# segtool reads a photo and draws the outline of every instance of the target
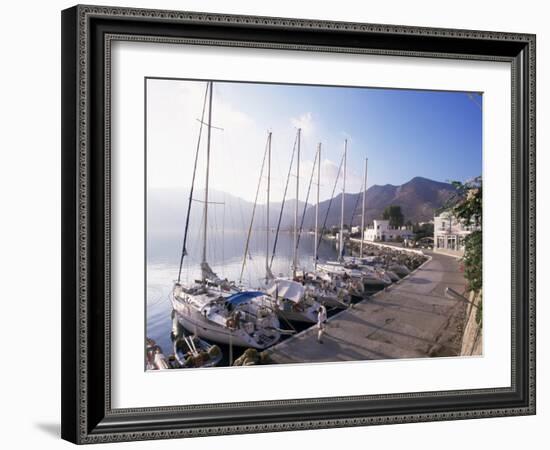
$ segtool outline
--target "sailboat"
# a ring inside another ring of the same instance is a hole
[[[344,258],[349,267],[357,268],[364,273],[363,281],[367,286],[378,287],[385,287],[396,281],[395,274],[373,264],[377,258],[369,258],[364,256],[364,237],[365,223],[366,201],[368,162],[368,158],[365,158],[365,168],[362,195],[361,235],[360,244],[360,253],[358,258],[352,257]]]
[[[345,195],[346,172],[347,156],[347,138],[344,144],[344,150],[342,158],[341,167],[343,166],[343,178],[341,200],[340,229],[338,235],[338,261],[328,261],[322,264],[317,265],[318,269],[333,278],[339,277],[338,278],[347,280],[360,278],[362,273],[345,267],[344,260],[344,217]],[[339,176],[340,168],[335,183],[335,187]]]
[[[294,277],[302,282],[305,287],[306,295],[313,298],[319,303],[326,307],[337,308],[344,308],[348,306],[351,300],[349,288],[349,283],[344,282],[337,277],[332,277],[326,273],[318,270],[318,258],[319,218],[320,186],[321,146],[319,142],[313,166],[312,176],[310,182],[310,187],[312,178],[316,167],[317,169],[317,195],[315,211],[314,245],[313,254],[314,267],[313,271],[302,271],[300,274],[296,273]],[[302,230],[300,226],[300,234]]]
[[[319,303],[330,308],[347,308],[350,304],[352,295],[356,293],[352,282],[343,280],[339,275],[333,276],[329,273],[318,270],[303,272],[302,277],[303,282],[307,295],[314,298]],[[361,288],[357,286],[357,291]]]
[[[271,167],[271,152],[272,132],[268,133],[265,157],[267,161],[266,217],[266,238],[265,277],[263,291],[269,296],[262,298],[262,301],[275,311],[282,320],[315,323],[321,305],[316,302],[314,298],[307,294],[303,285],[295,280],[297,261],[298,229],[299,170],[300,142],[301,129],[298,129],[296,138],[297,148],[296,202],[295,211],[293,270],[293,278],[275,277],[271,271],[270,256],[270,189]],[[255,209],[257,200],[256,196],[246,244],[241,273],[241,280],[244,271],[250,238],[252,233]],[[263,162],[260,174],[260,180],[258,184],[258,192],[263,173],[264,165]]]
[[[339,255],[337,261],[327,261],[318,268],[331,276],[337,276],[350,281],[353,291],[354,296],[359,297],[364,296],[365,289],[373,287],[384,287],[392,283],[391,279],[385,274],[370,266],[357,264],[348,260],[344,255],[345,244],[344,239],[344,216],[346,177],[347,147],[348,142],[346,138],[344,145],[343,164],[343,178],[341,200],[341,209],[339,239],[338,245]],[[364,229],[365,207],[365,200],[367,173],[367,161],[366,159],[363,192],[362,227]],[[361,254],[363,251],[363,234],[361,240]]]
[[[192,185],[189,198],[186,223],[178,277],[170,294],[170,300],[178,321],[189,331],[202,338],[216,342],[239,346],[264,349],[276,343],[280,338],[279,322],[276,314],[265,302],[257,300],[265,299],[266,294],[260,291],[240,291],[235,285],[219,278],[211,268],[207,261],[207,241],[209,169],[211,141],[213,83],[208,81],[206,89],[192,180]],[[186,246],[189,228],[189,221],[202,129],[207,98],[208,104],[206,172],[203,205],[203,218],[201,279],[188,285],[180,281],[184,257],[187,253]]]

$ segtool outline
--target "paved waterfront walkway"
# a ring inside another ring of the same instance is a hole
[[[426,253],[433,258],[412,274],[384,291],[334,316],[328,321],[323,344],[317,343],[317,326],[313,327],[269,349],[266,353],[274,363],[317,362],[373,359],[414,358],[432,356],[449,356],[459,354],[462,317],[464,302],[445,296],[445,288],[450,287],[461,294],[465,291],[466,283],[456,258],[430,252]]]

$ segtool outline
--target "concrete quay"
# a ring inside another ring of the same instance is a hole
[[[322,344],[317,341],[317,327],[313,326],[265,351],[266,356],[274,363],[296,363],[431,357],[436,356],[458,356],[460,352],[465,303],[459,299],[447,297],[444,290],[449,287],[460,293],[465,293],[466,281],[460,269],[458,260],[452,256],[425,251],[430,259],[410,275],[375,295],[332,317],[328,321]]]

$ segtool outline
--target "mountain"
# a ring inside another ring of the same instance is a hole
[[[374,185],[367,190],[366,199],[366,223],[372,223],[372,219],[381,219],[383,210],[390,205],[400,205],[406,221],[419,222],[432,220],[435,210],[442,207],[456,190],[451,184],[439,182],[420,177],[416,177],[401,186],[387,185],[382,186]],[[162,189],[149,191],[147,195],[147,229],[149,234],[175,234],[182,235],[185,228],[185,223],[189,193],[181,190]],[[213,229],[221,229],[222,223],[226,230],[248,230],[253,210],[253,203],[227,193],[209,190],[209,202],[225,203],[209,205],[209,223]],[[357,226],[361,220],[362,193],[346,193],[345,198],[344,224],[350,224],[352,212],[355,211],[352,224]],[[203,196],[203,190],[196,190],[193,197],[198,200],[193,203],[190,222],[191,229],[198,230],[202,223],[203,204],[199,201]],[[281,222],[281,230],[288,230],[293,227],[295,199],[286,200]],[[326,224],[329,227],[340,224],[341,193],[332,200]],[[254,230],[265,229],[266,204],[258,204],[255,213]],[[307,205],[304,223],[304,229],[313,228],[315,219],[315,205]],[[272,228],[276,227],[280,212],[281,202],[270,204],[270,221]],[[319,226],[323,224],[331,200],[327,200],[319,203]],[[299,222],[301,219],[304,202],[299,202]]]
[[[189,192],[184,190],[168,189],[157,189],[148,191],[147,196],[147,226],[148,234],[183,234],[187,213]],[[209,223],[212,228],[220,229],[224,226],[226,231],[248,230],[254,207],[253,203],[227,193],[222,192],[211,189],[209,193]],[[202,226],[204,190],[199,189],[194,192],[193,196],[196,200],[192,205],[190,220],[190,229],[197,229]],[[295,199],[289,199],[285,202],[285,206],[281,220],[281,230],[287,230],[294,225],[294,208],[296,203]],[[254,229],[265,229],[266,217],[266,204],[258,204],[255,211]],[[281,202],[272,202],[270,206],[270,225],[275,228],[279,218],[281,206]],[[300,219],[305,203],[301,200],[298,204]],[[307,209],[312,208],[309,204]]]
[[[443,206],[450,197],[456,192],[453,185],[420,177],[415,177],[405,184],[398,186],[388,184],[383,186],[377,185],[371,186],[367,191],[365,200],[366,206],[366,223],[372,223],[372,219],[380,219],[385,208],[391,205],[400,205],[406,221],[419,222],[433,220],[435,210]],[[346,193],[344,200],[344,223],[355,225],[361,224],[362,193]],[[341,193],[332,202],[328,216],[326,226],[330,227],[340,223],[341,200]],[[329,206],[330,199],[319,203],[319,220],[322,226]],[[315,219],[315,208],[311,207],[307,209],[305,221],[306,227],[312,227]],[[352,217],[355,208],[355,213]]]

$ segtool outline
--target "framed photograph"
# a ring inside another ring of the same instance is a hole
[[[535,414],[535,35],[91,6],[76,6],[62,12],[62,437],[77,444]]]

